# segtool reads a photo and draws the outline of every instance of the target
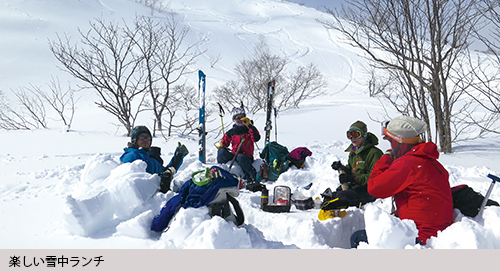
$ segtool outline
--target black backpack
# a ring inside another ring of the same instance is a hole
[[[483,195],[475,191],[467,185],[459,185],[451,188],[453,201],[453,207],[460,210],[462,214],[470,217],[474,217],[478,215],[481,206],[484,199]],[[499,206],[499,203],[493,200],[488,199],[486,206]]]

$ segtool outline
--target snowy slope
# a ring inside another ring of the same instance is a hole
[[[168,248],[315,249],[348,248],[350,234],[358,229],[368,228],[371,242],[363,248],[500,248],[500,207],[487,207],[483,216],[469,218],[457,213],[454,224],[434,238],[424,247],[413,245],[414,225],[389,216],[390,200],[379,200],[360,209],[350,208],[348,217],[319,221],[317,209],[299,212],[294,206],[289,214],[271,214],[259,210],[260,194],[242,190],[238,198],[245,213],[245,224],[240,228],[217,217],[209,218],[206,208],[180,210],[168,231],[160,235],[149,230],[151,220],[174,193],[152,195],[159,178],[145,173],[142,163],[120,164],[118,159],[128,141],[123,128],[115,125],[116,121],[93,103],[95,96],[92,92],[82,92],[71,132],[63,132],[59,121],[49,121],[50,128],[31,131],[0,131],[0,141],[4,143],[0,152],[0,172],[3,176],[0,183],[0,249],[71,248]],[[281,175],[278,181],[268,184],[271,193],[274,185],[286,185],[306,196],[317,197],[328,187],[335,189],[338,185],[337,174],[329,167],[334,160],[347,161],[345,130],[358,119],[366,122],[370,131],[379,136],[380,125],[369,118],[382,119],[385,112],[377,100],[370,98],[360,80],[363,76],[361,65],[363,61],[351,47],[339,41],[336,33],[327,31],[315,20],[329,18],[317,7],[327,1],[307,1],[307,5],[275,0],[228,1],[224,0],[168,1],[168,7],[191,29],[187,43],[202,41],[199,48],[207,51],[192,70],[202,69],[207,75],[207,92],[234,76],[234,64],[249,56],[260,35],[265,36],[273,52],[285,55],[296,65],[316,63],[329,81],[328,94],[305,103],[296,109],[278,115],[278,142],[291,149],[304,146],[314,153],[307,160],[305,169],[292,168]],[[65,32],[76,38],[78,28],[87,29],[89,20],[102,16],[107,19],[132,21],[136,14],[150,14],[150,10],[130,0],[66,0],[14,1],[0,0],[0,36],[5,38],[0,45],[0,91],[8,98],[13,99],[12,90],[23,86],[47,84],[53,74],[76,85],[76,81],[57,68],[58,64],[49,49],[48,41]],[[441,155],[440,161],[450,173],[450,185],[467,184],[484,195],[491,183],[486,174],[500,175],[500,167],[497,163],[500,144],[496,137],[463,143],[456,147],[454,153]],[[153,144],[162,148],[164,161],[169,160],[178,141],[184,143],[190,151],[174,180],[177,189],[196,171],[216,163],[214,143],[219,139],[214,135],[208,135],[207,165],[198,162],[196,137],[155,138]],[[265,115],[261,112],[251,116],[259,130],[263,133]],[[211,69],[210,59],[220,54],[223,58]],[[220,120],[216,118],[206,125],[212,129],[220,126]],[[500,201],[500,189],[496,187],[491,196]],[[147,116],[140,121],[151,128],[152,122]],[[227,113],[223,120],[226,127],[232,123]],[[188,81],[196,86],[198,77],[194,74]],[[390,146],[382,140],[379,146],[383,151]],[[265,144],[260,141],[254,157]],[[312,182],[311,190],[300,189]],[[237,164],[232,170],[240,174]],[[274,129],[270,140],[275,140]],[[258,167],[260,159],[253,165]]]

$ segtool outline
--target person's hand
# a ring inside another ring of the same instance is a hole
[[[389,156],[393,159],[397,158],[396,157],[396,156],[393,150],[392,149],[388,149],[384,154],[384,155],[388,155]]]
[[[170,185],[171,187],[171,182],[176,171],[174,167],[165,167],[164,169],[163,167],[161,174],[160,173],[161,179],[159,191],[164,194],[171,190]]]
[[[339,175],[339,180],[341,184],[353,184],[354,182],[354,176],[352,175],[346,174],[344,173]]]
[[[178,147],[176,148],[176,152],[177,152],[183,157],[190,153],[189,152],[186,146],[182,144],[179,141],[178,143]]]
[[[250,123],[251,123],[249,118],[248,117],[244,117],[240,119],[243,124],[247,127],[249,127]]]
[[[340,161],[334,161],[331,166],[332,168],[333,169],[338,171],[339,170],[344,167]]]
[[[220,140],[219,142],[215,143],[215,147],[218,149],[222,148],[224,146]]]

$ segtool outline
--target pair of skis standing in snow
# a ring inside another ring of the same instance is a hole
[[[232,113],[233,120],[235,125],[225,133],[223,120],[224,110],[219,102],[219,114],[221,118],[223,137],[221,141],[216,143],[217,153],[217,163],[226,163],[230,162],[229,171],[236,161],[244,173],[244,179],[249,183],[255,183],[257,180],[257,173],[253,166],[254,143],[260,140],[261,136],[258,130],[250,119],[246,117],[245,108],[242,102],[240,107],[233,108]],[[202,163],[206,163],[206,148],[205,109],[205,76],[203,72],[199,70],[199,95],[200,99],[199,112],[199,134],[200,138],[199,143],[199,159]],[[265,144],[267,145],[270,139],[272,102],[274,91],[274,80],[268,83],[268,91],[267,112],[265,132]],[[233,148],[232,152],[229,147]],[[275,119],[276,117],[276,109],[275,111]]]

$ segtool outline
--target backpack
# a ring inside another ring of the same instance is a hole
[[[208,206],[210,216],[220,216],[229,221],[233,221],[238,227],[244,223],[244,214],[236,198],[239,194],[239,190],[241,187],[241,181],[228,171],[216,166],[203,170],[194,172],[189,180],[185,182],[176,195],[169,200],[161,210],[159,215],[154,218],[151,225],[151,230],[158,232],[164,231],[180,208],[186,208],[190,207],[197,208],[204,206]]]
[[[267,144],[261,152],[260,156],[264,161],[265,165],[261,167],[256,179],[258,182],[264,179],[270,181],[276,181],[281,173],[286,171],[289,167],[289,152],[287,148],[274,141]]]
[[[214,200],[207,205],[209,209],[209,214],[211,217],[215,216],[219,216],[223,218],[227,221],[233,221],[238,227],[244,223],[244,216],[243,212],[239,203],[235,197],[239,195],[239,189],[234,187],[232,188],[223,188],[219,189],[218,193]]]
[[[303,168],[305,164],[306,157],[311,156],[312,154],[312,152],[308,149],[305,147],[299,147],[294,149],[290,152],[289,157],[290,162],[298,168]]]
[[[453,207],[460,210],[462,214],[470,217],[474,217],[478,215],[481,206],[484,199],[483,195],[475,191],[467,185],[466,184],[455,186],[451,188],[452,194],[453,203]],[[493,200],[488,199],[486,206],[499,206],[499,203]]]

